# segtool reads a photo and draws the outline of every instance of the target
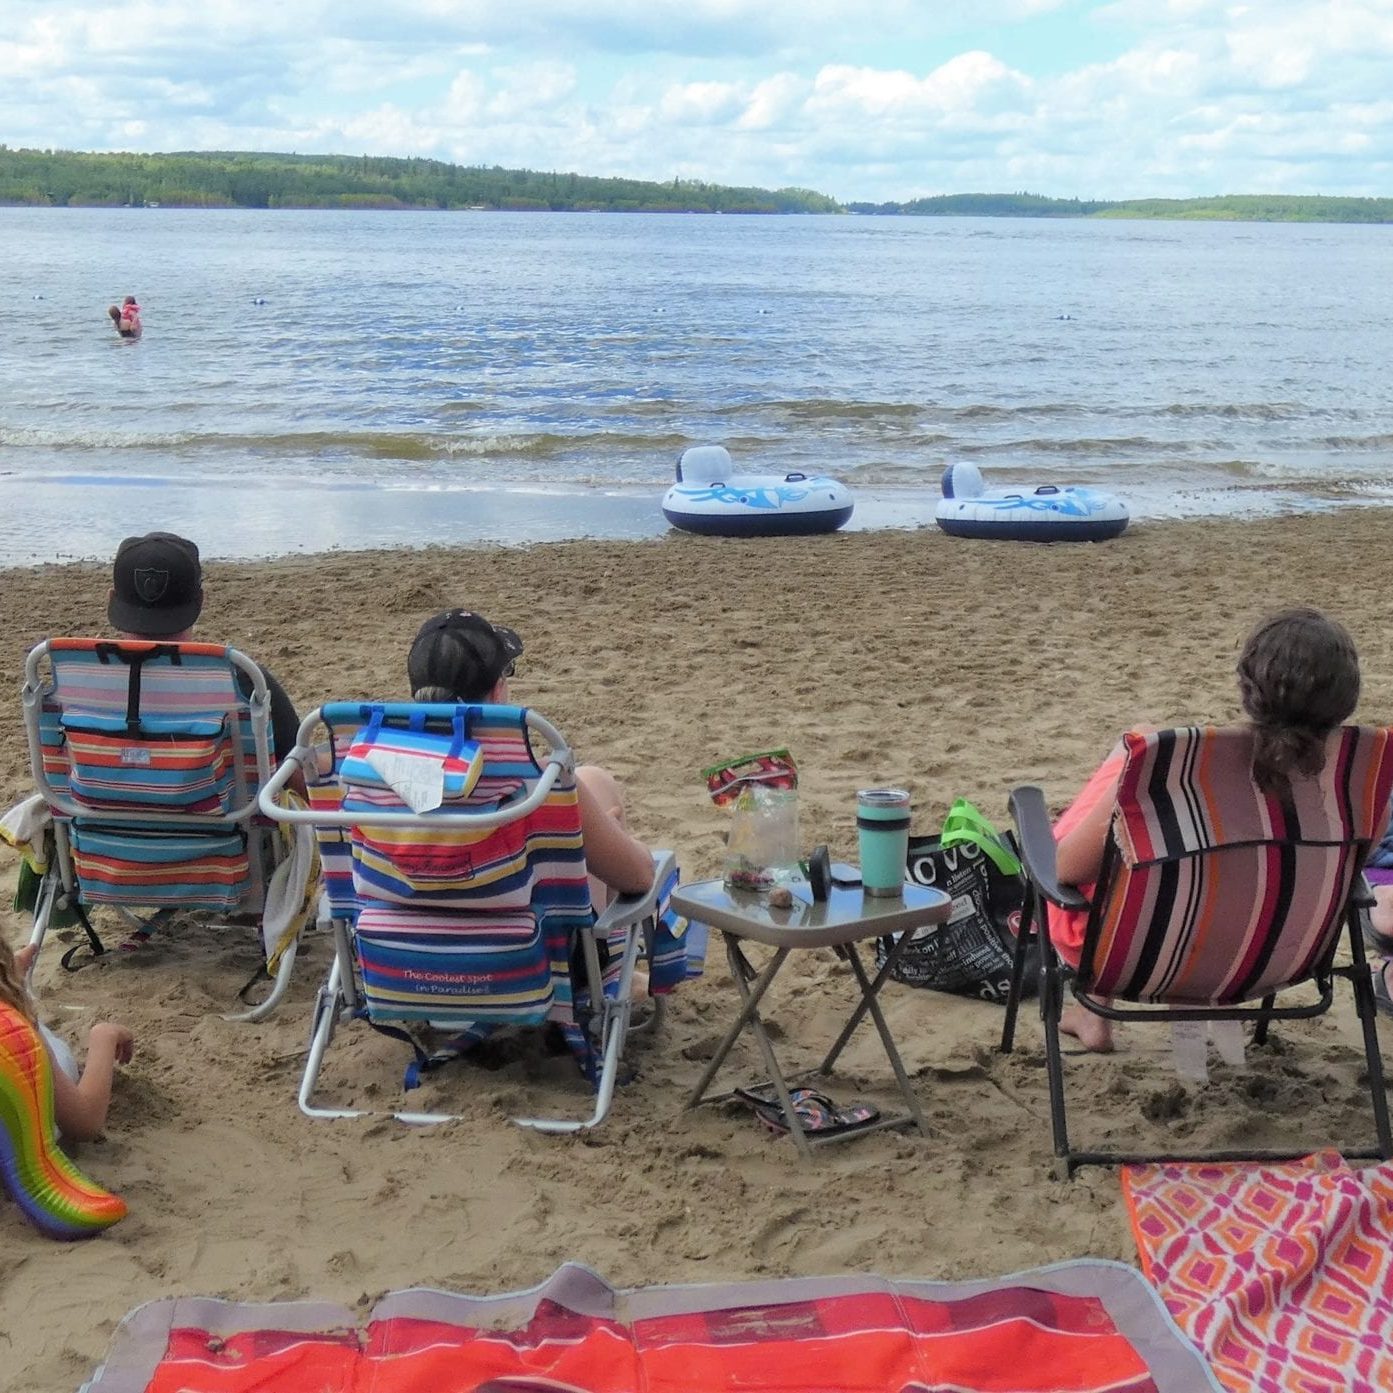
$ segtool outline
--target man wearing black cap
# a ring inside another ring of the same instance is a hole
[[[510,703],[508,683],[524,645],[516,632],[470,611],[454,608],[427,620],[414,639],[406,664],[413,700],[424,702],[459,702]],[[592,901],[598,911],[608,904],[611,892],[640,893],[650,888],[654,873],[651,852],[626,829],[621,786],[611,773],[597,765],[578,766],[576,776],[586,863],[591,879]]]
[[[204,602],[199,548],[192,541],[171,533],[155,532],[123,540],[116,554],[108,607],[109,623],[130,639],[181,641],[190,639]],[[274,758],[283,758],[294,745],[299,723],[293,703],[270,671],[258,663],[268,689]],[[246,680],[239,671],[239,683]]]

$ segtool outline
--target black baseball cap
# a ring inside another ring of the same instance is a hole
[[[113,564],[113,587],[107,614],[111,625],[121,631],[150,638],[162,638],[183,632],[195,623],[203,606],[200,552],[195,542],[171,533],[155,532],[121,541]]]
[[[458,701],[476,701],[485,697],[501,677],[511,674],[512,663],[523,651],[523,642],[514,630],[492,623],[475,612],[455,608],[426,620],[414,639],[407,661],[408,679],[413,692],[433,686],[451,692]]]

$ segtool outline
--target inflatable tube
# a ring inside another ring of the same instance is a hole
[[[124,1202],[86,1178],[59,1148],[54,1120],[52,1065],[37,1028],[15,1009],[0,1005],[0,1177],[28,1219],[46,1235],[64,1240],[93,1236],[121,1220],[128,1212]]]
[[[726,536],[804,535],[836,531],[850,519],[855,505],[850,491],[840,482],[824,476],[811,476],[798,472],[781,475],[736,474],[729,452],[720,446],[699,446],[686,450],[677,465],[677,481],[662,499],[662,512],[673,526],[693,533]]]
[[[1125,530],[1130,519],[1127,504],[1113,495],[1080,487],[1039,486],[1032,491],[986,492],[980,472],[972,464],[949,464],[942,478],[943,495],[935,510],[937,526],[948,535],[968,538],[1037,541],[1100,541],[1116,537]]]

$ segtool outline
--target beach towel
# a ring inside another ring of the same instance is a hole
[[[1236,1393],[1370,1393],[1393,1388],[1393,1164],[1354,1169],[1333,1150],[1283,1164],[1154,1164],[1124,1168],[1122,1182],[1144,1271],[1159,1291],[1179,1326],[1209,1359],[1224,1387]]]
[[[942,1283],[849,1277],[616,1290],[587,1268],[569,1263],[532,1291],[488,1298],[421,1289],[392,1293],[378,1301],[365,1321],[346,1307],[315,1303],[251,1305],[209,1299],[167,1298],[137,1309],[119,1326],[110,1355],[83,1393],[351,1393],[422,1393],[449,1388],[484,1393],[630,1393],[637,1388],[652,1393],[840,1393],[1203,1393],[1221,1388],[1169,1320],[1159,1300],[1134,1269],[1115,1263],[1079,1260],[989,1281]]]

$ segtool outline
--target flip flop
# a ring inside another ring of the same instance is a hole
[[[879,1110],[869,1104],[855,1103],[842,1107],[826,1095],[811,1088],[799,1088],[789,1091],[794,1112],[803,1131],[809,1135],[829,1136],[862,1130],[880,1118]],[[788,1120],[777,1097],[766,1096],[754,1090],[737,1089],[734,1093],[753,1107],[759,1120],[773,1131],[784,1135],[790,1131]]]

